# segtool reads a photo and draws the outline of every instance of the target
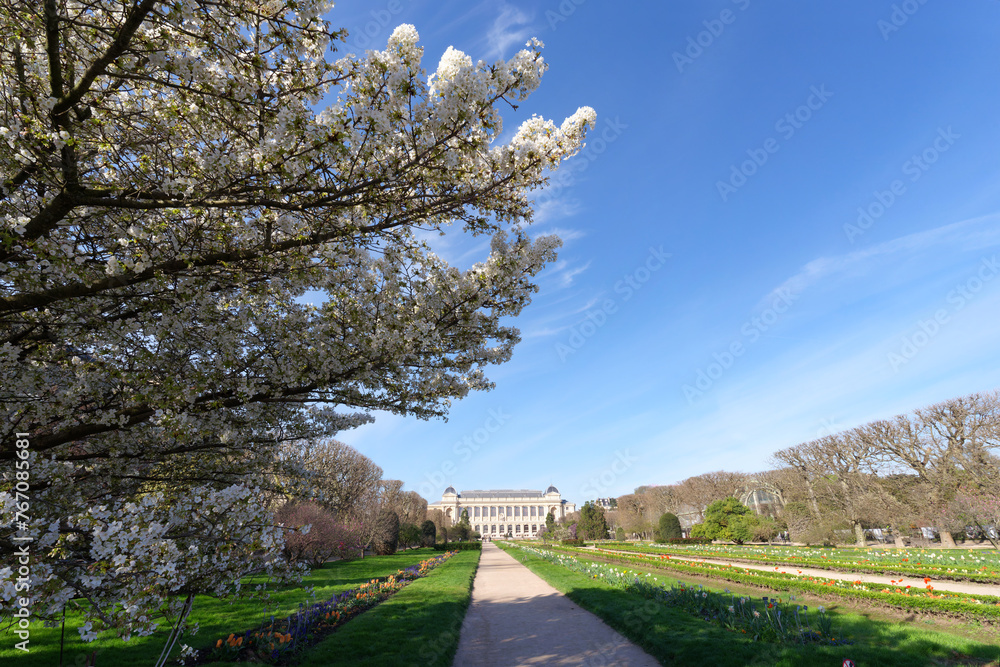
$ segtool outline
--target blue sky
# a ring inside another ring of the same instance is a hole
[[[590,0],[473,2],[338,2],[329,19],[350,31],[348,51],[381,48],[396,24],[411,23],[419,30],[428,72],[450,44],[476,60],[509,57],[532,35],[542,40],[550,67],[537,94],[504,118],[509,129],[534,113],[560,122],[582,105],[595,107],[599,119],[586,148],[539,197],[535,229],[564,237],[559,259],[540,276],[540,291],[516,323],[524,338],[510,362],[488,372],[497,389],[456,402],[446,423],[379,415],[375,424],[338,435],[426,498],[437,501],[444,488],[543,488],[552,482],[573,502],[628,493],[642,484],[668,484],[712,470],[763,471],[772,452],[838,430],[1000,384],[1000,160],[1000,40],[1000,3],[990,0],[965,2],[849,0],[819,3],[718,0],[615,4]],[[484,258],[487,247],[478,239],[447,236],[441,254],[462,267]]]

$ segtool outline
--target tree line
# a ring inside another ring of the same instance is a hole
[[[691,477],[672,485],[638,487],[634,493],[617,497],[617,507],[608,513],[608,523],[631,535],[652,538],[660,516],[670,512],[682,518],[688,526],[706,526],[708,507],[729,498],[754,504],[754,489],[765,498],[756,508],[761,519],[748,519],[750,534],[741,530],[740,535],[749,539],[766,539],[769,534],[788,531],[793,539],[815,543],[843,540],[848,531],[856,544],[864,545],[866,529],[881,529],[901,546],[906,538],[921,535],[921,528],[934,528],[943,547],[955,547],[955,538],[971,530],[982,538],[993,539],[1000,519],[997,499],[1000,493],[1000,392],[995,390],[955,398],[892,417],[871,422],[776,451],[770,459],[772,468],[756,474],[719,471]]]

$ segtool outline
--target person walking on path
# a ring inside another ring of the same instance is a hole
[[[612,666],[651,667],[660,663],[590,613],[582,609],[494,544],[484,542],[480,563],[474,580],[471,602],[463,623],[454,667],[576,666],[583,667],[608,667]]]

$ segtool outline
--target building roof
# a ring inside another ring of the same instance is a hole
[[[553,485],[550,485],[545,492],[546,494],[553,493],[559,493],[558,489]]]
[[[528,490],[524,489],[520,490],[504,489],[498,490],[479,490],[463,491],[459,496],[463,499],[467,500],[485,498],[542,498],[544,494],[537,490]]]
[[[452,486],[450,486],[445,489],[444,494],[455,494],[456,492],[455,488]]]

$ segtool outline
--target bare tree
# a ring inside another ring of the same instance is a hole
[[[629,494],[618,497],[617,502],[618,506],[617,515],[618,524],[629,534],[638,534],[644,537],[651,531],[651,525],[646,518],[645,494]]]
[[[806,455],[808,450],[802,449],[801,445],[780,450],[773,455],[772,459],[776,464],[787,466],[788,469],[797,473],[806,490],[809,506],[816,520],[820,521],[821,517],[815,490],[815,471],[810,458]]]
[[[953,500],[960,484],[974,481],[989,465],[993,451],[1000,448],[1000,393],[993,391],[953,399],[914,411],[911,415],[899,415],[893,419],[874,422],[861,428],[862,437],[890,463],[914,473],[920,481],[925,483],[928,491],[924,505],[925,515],[938,529],[943,547],[955,547],[951,531],[959,527],[948,520],[947,506]]]
[[[406,491],[399,494],[395,508],[394,508],[402,523],[417,524],[421,524],[426,518],[428,505],[427,500],[414,491]]]
[[[383,473],[382,469],[367,457],[348,445],[332,438],[313,443],[295,443],[301,452],[304,465],[311,475],[311,482],[319,493],[319,501],[339,518],[363,513],[359,505],[365,497],[377,491]]]

